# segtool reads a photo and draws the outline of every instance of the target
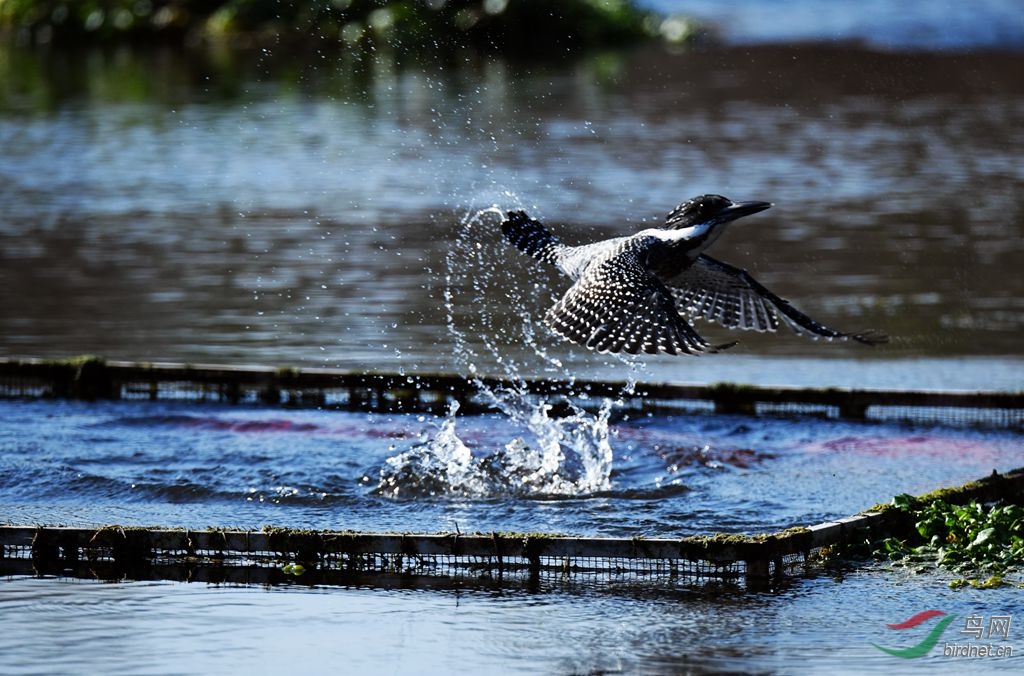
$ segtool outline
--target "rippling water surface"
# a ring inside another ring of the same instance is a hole
[[[541,467],[539,460],[509,459],[516,448],[542,453],[549,422],[535,431],[500,414],[445,419],[336,412],[245,409],[175,404],[0,402],[0,513],[7,522],[91,525],[122,523],[203,528],[220,525],[260,529],[263,525],[378,531],[541,531],[580,535],[670,537],[719,531],[762,532],[849,515],[902,492],[918,493],[1024,465],[1024,448],[1017,434],[798,420],[757,420],[726,416],[641,417],[607,423],[610,462],[603,475],[582,486],[563,484],[580,480],[583,455],[598,452],[563,437],[543,482],[526,480]],[[471,474],[459,464],[460,443],[479,467]]]
[[[1018,434],[916,426],[695,415],[620,417],[604,424],[612,458],[604,484],[566,494],[565,483],[579,480],[572,456],[591,447],[564,439],[553,473],[565,481],[510,483],[512,447],[540,449],[540,438],[516,419],[500,414],[435,418],[201,405],[132,403],[90,404],[0,401],[0,515],[15,524],[155,524],[193,528],[282,526],[408,532],[518,530],[587,535],[665,537],[720,531],[761,532],[848,515],[899,492],[919,492],[1024,465],[1024,447]],[[868,644],[894,640],[884,627],[929,607],[957,613],[1010,614],[1024,610],[1015,590],[952,592],[945,574],[919,576],[871,566],[832,577],[797,578],[763,594],[711,587],[676,587],[571,578],[497,587],[469,582],[448,591],[403,586],[402,580],[368,578],[362,586],[311,588],[300,583],[265,589],[202,584],[38,579],[9,575],[0,582],[1,647],[10,673],[31,673],[44,663],[47,670],[78,672],[87,658],[90,670],[138,673],[267,671],[344,664],[355,671],[443,672],[458,666],[511,673],[616,671],[741,670],[793,671],[794,661],[814,670],[891,672],[893,660]],[[931,671],[953,673],[959,667],[936,656],[925,659]],[[998,671],[1019,669],[1016,659],[985,663]],[[464,453],[477,461],[478,474],[467,475]],[[601,430],[600,417],[579,419]],[[34,636],[52,636],[45,649]]]
[[[181,583],[103,583],[23,579],[0,584],[0,605],[29,621],[11,622],[0,637],[9,673],[33,673],[41,663],[66,673],[98,670],[115,673],[264,673],[333,669],[364,673],[449,673],[453,670],[495,673],[891,673],[909,668],[929,673],[961,674],[964,662],[933,654],[914,660],[911,667],[873,648],[870,643],[896,642],[884,624],[901,621],[924,608],[941,608],[964,615],[1018,614],[1024,607],[1012,596],[997,604],[982,591],[951,592],[944,584],[926,584],[902,574],[867,569],[836,579],[805,580],[771,594],[744,596],[659,591],[655,593],[582,584],[556,584],[528,590],[469,589],[442,591],[390,588],[313,589],[296,586],[265,589],[221,587]],[[994,673],[1019,673],[1021,658],[970,660],[971,668]],[[902,640],[907,644],[922,639],[919,632]]]

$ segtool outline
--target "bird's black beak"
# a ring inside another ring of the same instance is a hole
[[[746,201],[742,202],[734,202],[716,215],[715,220],[719,223],[727,223],[745,216],[751,215],[765,210],[771,207],[773,203],[761,201]]]

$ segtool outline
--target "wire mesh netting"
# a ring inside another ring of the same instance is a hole
[[[66,574],[78,568],[113,577],[146,573],[146,577],[191,578],[245,574],[270,580],[276,575],[305,575],[308,581],[345,583],[353,575],[371,576],[388,575],[449,581],[504,581],[554,579],[629,584],[690,585],[713,581],[752,585],[780,576],[807,563],[808,552],[772,553],[769,559],[736,559],[735,543],[716,548],[714,541],[652,541],[645,543],[609,539],[555,538],[513,534],[410,536],[378,534],[288,533],[291,550],[272,548],[284,545],[265,532],[225,532],[208,537],[185,531],[110,527],[99,529],[0,527],[3,552],[2,566],[7,573]],[[341,551],[346,545],[317,550],[298,545],[302,538],[311,538],[321,545],[338,537],[360,551]],[[452,553],[460,547],[474,551],[497,549],[503,553]],[[707,560],[690,550],[709,544]],[[557,555],[537,554],[530,550],[550,549],[565,552]]]

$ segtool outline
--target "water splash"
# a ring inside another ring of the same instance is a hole
[[[466,215],[446,261],[445,302],[448,331],[453,340],[456,360],[480,393],[481,403],[498,411],[516,430],[512,439],[494,448],[471,448],[458,436],[457,423],[458,402],[454,402],[437,430],[411,448],[387,460],[375,492],[392,497],[451,495],[480,497],[498,495],[536,496],[588,494],[610,490],[613,453],[609,436],[609,416],[622,399],[602,398],[593,414],[576,402],[589,399],[584,391],[569,397],[548,398],[527,392],[527,375],[574,383],[574,374],[550,351],[551,335],[535,323],[558,294],[546,275],[523,261],[523,275],[514,274],[516,253],[504,242],[497,224],[505,214],[495,206]],[[622,358],[629,375],[623,394],[633,391],[641,363]],[[500,376],[504,384],[499,387],[484,381],[485,374]]]
[[[411,448],[387,459],[374,492],[379,495],[396,498],[415,498],[447,495],[469,497],[515,496],[522,497],[567,496],[605,491],[611,488],[610,476],[612,452],[608,436],[608,416],[612,407],[603,407],[595,416],[580,410],[567,417],[550,417],[550,404],[535,403],[524,417],[515,419],[525,430],[500,447],[471,449],[456,432],[458,402],[453,402],[450,410],[437,429]]]
[[[380,471],[380,481],[374,493],[391,497],[419,497],[449,494],[473,496],[480,496],[488,493],[488,483],[479,461],[474,458],[472,452],[457,435],[455,428],[455,415],[458,409],[458,402],[453,402],[437,433],[410,449],[386,460],[386,466]]]

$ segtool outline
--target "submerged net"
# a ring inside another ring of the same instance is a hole
[[[109,578],[123,577],[271,583],[301,579],[304,583],[348,585],[381,576],[409,585],[455,585],[467,583],[535,583],[542,580],[583,581],[636,585],[684,585],[726,583],[753,589],[765,588],[794,572],[813,567],[819,554],[841,545],[902,535],[910,527],[902,511],[880,509],[825,523],[752,537],[736,535],[693,536],[676,539],[618,538],[586,538],[523,533],[445,534],[403,534],[312,531],[269,528],[257,531],[171,529],[111,526],[99,528],[0,526],[1,568],[7,574],[86,574]],[[1002,501],[1020,504],[1024,495],[1024,468],[942,491],[942,498],[952,501]]]
[[[199,533],[177,530],[109,527],[101,529],[29,528],[0,526],[5,573],[70,574],[79,568],[104,577],[137,577],[278,582],[301,576],[306,583],[349,584],[353,579],[374,576],[400,576],[408,581],[431,578],[434,583],[539,581],[544,580],[599,581],[634,584],[691,584],[714,581],[753,585],[773,579],[805,563],[812,547],[808,532],[801,546],[784,538],[775,543],[768,559],[761,560],[759,547],[736,536],[674,540],[589,539],[522,534],[457,535],[402,535],[355,533],[278,531],[216,531]],[[806,551],[789,551],[806,545]]]

